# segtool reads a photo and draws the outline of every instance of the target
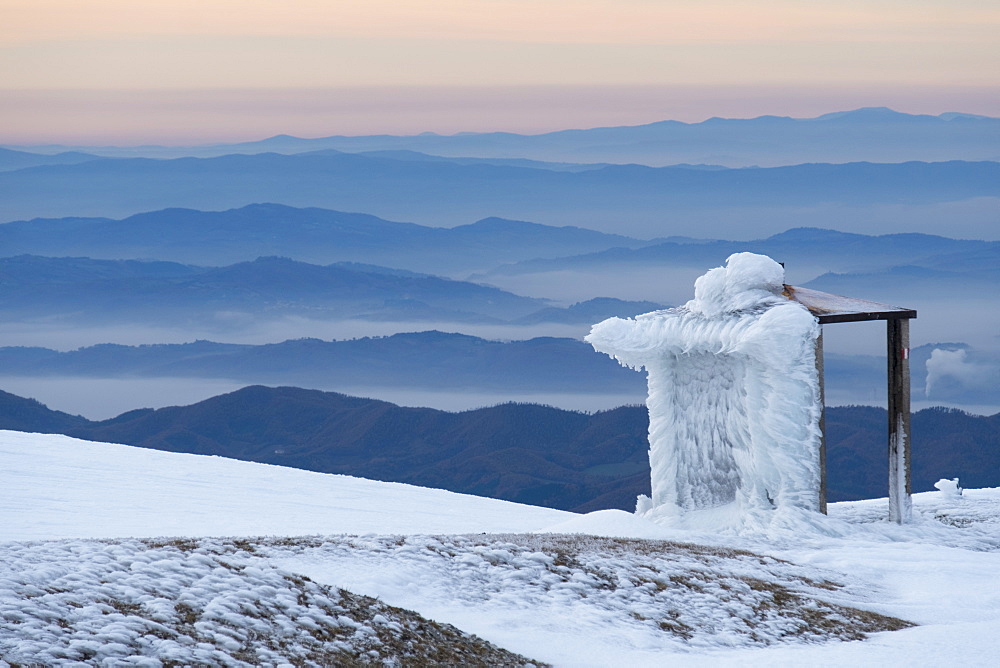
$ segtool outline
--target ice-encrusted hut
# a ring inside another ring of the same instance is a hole
[[[739,252],[728,259],[726,266],[713,269],[695,281],[695,298],[679,308],[645,314],[632,319],[611,318],[594,326],[586,341],[625,365],[648,372],[650,432],[651,498],[639,497],[637,512],[658,520],[705,528],[756,519],[766,523],[775,509],[817,510],[819,503],[822,405],[816,365],[816,341],[820,332],[817,320],[804,306],[784,296],[784,269],[767,256]]]
[[[612,318],[595,325],[586,340],[624,365],[647,370],[649,390],[651,497],[639,496],[636,512],[658,521],[681,526],[708,528],[767,524],[777,517],[825,510],[821,323],[882,319],[888,320],[889,391],[890,518],[901,523],[909,516],[909,470],[908,319],[917,316],[915,311],[786,286],[783,267],[768,257],[747,252],[729,256],[726,266],[713,269],[695,281],[695,298],[679,308],[649,313],[630,319]]]

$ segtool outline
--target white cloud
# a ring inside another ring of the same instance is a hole
[[[925,395],[931,398],[933,389],[941,384],[944,379],[948,378],[957,383],[967,390],[987,389],[995,386],[1000,378],[1000,369],[992,365],[975,363],[968,360],[966,350],[962,349],[957,350],[935,349],[926,363],[927,375],[925,386]]]

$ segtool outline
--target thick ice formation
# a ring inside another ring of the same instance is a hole
[[[713,269],[695,281],[695,298],[682,307],[640,315],[633,319],[612,318],[595,325],[586,340],[624,365],[647,370],[652,499],[640,495],[636,512],[659,522],[680,527],[714,529],[723,527],[768,524],[778,511],[817,511],[820,479],[819,457],[821,408],[814,349],[820,325],[804,307],[782,295],[784,268],[766,256],[740,252],[729,257],[726,266]]]
[[[951,498],[957,498],[961,496],[963,492],[963,488],[959,484],[959,478],[950,479],[940,479],[938,482],[934,483],[934,487],[941,492],[942,495]]]

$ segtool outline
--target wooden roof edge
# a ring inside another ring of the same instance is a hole
[[[820,324],[878,320],[912,319],[917,317],[917,311],[862,299],[848,297],[785,284],[783,293],[786,297],[803,305],[819,320]]]

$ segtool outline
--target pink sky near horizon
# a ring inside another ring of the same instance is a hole
[[[252,140],[283,133],[301,136],[501,130],[532,133],[572,127],[636,124],[668,119],[696,122],[712,116],[745,117],[770,114],[806,117],[863,106],[888,106],[908,113],[964,112],[1000,116],[1000,3],[995,0],[839,0],[671,0],[173,0],[0,0],[0,144],[173,144]]]
[[[252,141],[283,133],[304,138],[343,135],[440,133],[503,131],[532,134],[564,129],[641,124],[663,120],[699,122],[711,117],[749,118],[767,114],[805,118],[867,106],[886,106],[908,113],[940,114],[951,110],[1000,117],[1000,104],[991,88],[915,88],[887,89],[741,87],[607,87],[427,88],[420,87],[188,91],[20,91],[0,100],[0,117],[23,116],[22,126],[10,123],[0,133],[0,142],[9,146],[62,145],[184,145]]]

